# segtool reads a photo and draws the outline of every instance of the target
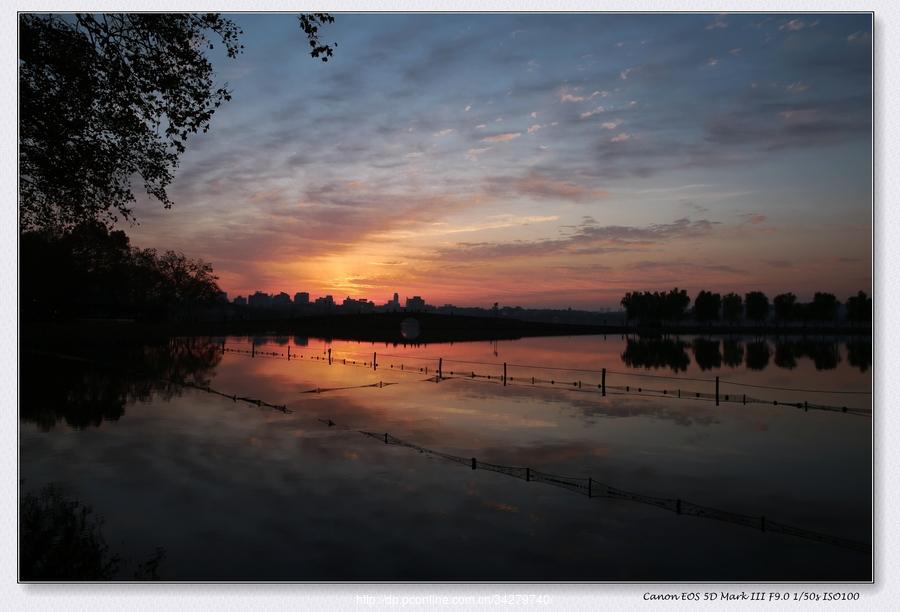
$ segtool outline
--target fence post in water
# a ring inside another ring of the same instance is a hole
[[[475,470],[477,466],[477,461],[475,457],[471,458],[471,466],[472,470]]]
[[[439,358],[438,370],[438,374],[437,375],[438,379],[442,379],[442,358]]]
[[[529,467],[526,467],[525,470],[526,477],[526,481],[530,481],[531,480],[530,476],[531,476],[530,472],[531,472]]]
[[[606,397],[606,368],[602,368],[601,386],[602,390],[602,396]]]
[[[329,347],[327,351],[328,357],[328,364],[331,365],[332,363],[332,354],[331,356],[332,351],[330,347]]]
[[[223,339],[222,344],[222,353],[224,354],[226,351],[226,343],[225,339]]]
[[[681,501],[680,499],[676,499],[676,513],[680,515],[681,513]]]
[[[385,432],[384,437],[385,444],[388,444],[388,433],[386,433]]]
[[[288,361],[290,360],[291,356],[290,348],[291,350],[290,343],[287,348],[287,357]]]
[[[251,352],[251,357],[255,357],[255,341],[252,341]]]
[[[506,386],[507,382],[507,364],[505,361],[503,364],[503,385]]]
[[[743,404],[746,405],[746,394],[743,394],[742,401]]]
[[[377,370],[377,352],[373,352],[373,360],[372,362],[373,370]]]
[[[766,521],[765,516],[761,516],[760,519],[761,531],[763,531],[763,533],[766,529]]]
[[[588,497],[591,498],[592,496],[592,479],[593,478],[589,477],[588,482]]]
[[[716,406],[719,406],[719,376],[716,376],[715,383],[715,402]]]

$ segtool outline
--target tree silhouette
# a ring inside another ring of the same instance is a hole
[[[19,156],[20,166],[20,209],[22,228],[68,228],[93,218],[109,225],[119,218],[134,221],[132,180],[140,178],[147,193],[168,208],[173,205],[166,191],[190,135],[208,130],[214,111],[232,97],[227,85],[215,86],[213,67],[205,53],[221,43],[229,59],[241,54],[240,27],[218,14],[23,14],[20,18],[19,88],[20,92]],[[327,13],[300,16],[300,29],[307,35],[312,56],[327,61],[333,49],[319,40],[319,26],[334,21]]]
[[[733,323],[737,322],[741,317],[743,306],[742,298],[737,294],[732,292],[725,295],[722,299],[722,316],[724,320]]]
[[[769,302],[768,298],[764,293],[757,291],[746,293],[745,298],[746,315],[748,319],[760,323],[764,321],[768,318],[769,310]]]
[[[161,254],[153,249],[139,249],[131,247],[127,236],[121,231],[110,231],[101,223],[95,221],[81,224],[60,235],[48,231],[24,232],[20,240],[21,277],[20,294],[23,316],[27,319],[63,319],[78,316],[156,319],[169,318],[192,318],[198,308],[210,305],[218,298],[220,291],[210,264],[170,251]]]
[[[691,301],[685,290],[680,290],[676,287],[666,293],[664,297],[663,319],[671,321],[679,321],[684,318]]]
[[[815,292],[813,301],[811,305],[813,318],[818,321],[829,322],[834,321],[837,316],[838,302],[835,296],[829,293]]]
[[[719,313],[721,305],[721,298],[720,294],[703,290],[699,292],[694,301],[694,315],[698,322],[708,322],[719,319]]]
[[[856,296],[849,297],[846,302],[846,306],[847,320],[853,322],[860,323],[871,322],[872,310],[872,299],[868,297],[865,292],[859,291]]]
[[[773,302],[774,304],[774,313],[777,320],[782,321],[788,321],[795,318],[795,313],[794,309],[796,301],[796,296],[791,292],[776,295]]]

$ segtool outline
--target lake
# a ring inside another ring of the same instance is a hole
[[[124,560],[115,577],[130,579],[136,567],[160,547],[164,552],[156,573],[165,580],[346,580],[827,581],[871,579],[872,486],[871,344],[868,338],[706,338],[646,339],[594,336],[530,338],[512,341],[400,346],[294,337],[179,338],[141,346],[59,350],[57,354],[21,353],[20,493],[26,494],[53,482],[103,519],[102,532],[110,550]]]

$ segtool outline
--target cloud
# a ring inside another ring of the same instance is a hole
[[[856,31],[847,36],[847,42],[850,44],[861,44],[868,43],[870,39],[870,34],[866,31]]]
[[[709,57],[706,62],[705,66],[713,67],[717,65],[719,61],[718,58],[714,57]]]
[[[544,126],[538,124],[534,124],[527,129],[527,133],[529,134],[533,134],[535,133],[544,127]]]
[[[508,132],[506,133],[502,133],[482,138],[481,141],[484,142],[494,143],[501,142],[508,142],[516,139],[521,136],[521,132]]]
[[[681,205],[694,211],[698,213],[704,214],[709,212],[709,208],[695,202],[691,200],[682,200],[680,203]]]
[[[816,27],[820,21],[816,20],[809,23],[799,19],[792,19],[779,26],[779,30],[786,31],[799,31],[804,29]]]
[[[622,124],[622,119],[615,119],[615,120],[604,122],[601,125],[602,128],[608,130],[615,130],[618,126]]]
[[[742,220],[740,225],[757,225],[765,223],[767,220],[767,216],[763,214],[759,213],[744,213],[739,215]]]
[[[485,147],[481,148],[470,148],[466,153],[466,157],[472,161],[477,161],[478,157],[482,154],[490,150],[493,147]]]
[[[246,201],[245,206],[224,212],[215,220],[216,232],[203,231],[203,227],[192,226],[189,234],[183,236],[176,226],[168,239],[187,241],[190,254],[211,260],[231,291],[245,291],[255,288],[277,287],[291,273],[290,262],[313,261],[317,258],[339,256],[365,240],[377,240],[377,236],[399,230],[415,231],[432,226],[436,220],[485,201],[485,196],[474,193],[449,196],[434,192],[402,191],[360,181],[324,182],[311,187],[299,197],[286,190],[267,190]]]
[[[454,130],[453,128],[448,128],[435,132],[434,136],[439,137],[447,136],[448,135],[455,131]]]
[[[800,93],[808,90],[809,86],[801,81],[796,81],[786,86],[785,89],[790,93]]]
[[[707,129],[707,141],[721,145],[751,147],[764,151],[812,147],[868,137],[871,127],[867,94],[858,96],[828,100],[820,98],[817,102],[793,103],[766,100],[745,104],[731,112],[712,118]]]
[[[440,224],[432,229],[418,230],[414,232],[409,232],[409,236],[436,235],[448,235],[475,232],[492,229],[501,229],[525,226],[538,223],[544,223],[560,220],[557,215],[527,215],[523,216],[511,214],[498,214],[487,218],[484,222],[462,226],[443,226],[447,224]]]
[[[565,103],[566,102],[580,102],[585,100],[586,98],[583,96],[578,95],[566,92],[560,93],[560,101]]]
[[[471,105],[467,105],[464,110],[464,112],[466,112],[470,111],[472,107]]]
[[[651,271],[660,272],[668,276],[678,277],[693,276],[703,273],[713,272],[734,275],[744,275],[747,271],[723,264],[705,264],[682,260],[674,261],[662,261],[646,260],[630,264],[629,268],[633,270],[644,272]]]
[[[620,71],[619,76],[621,80],[627,80],[634,71],[638,69],[638,67],[630,67]]]
[[[727,28],[728,24],[725,15],[717,15],[714,20],[705,27],[706,30],[723,29]]]
[[[611,138],[610,137],[610,141],[615,143],[628,141],[632,138],[631,134],[623,132],[616,135]]]
[[[585,119],[598,114],[605,112],[604,106],[599,106],[594,109],[590,111],[583,112],[579,115],[581,119]]]
[[[540,112],[534,111],[530,113],[530,117],[533,118],[537,118],[537,117],[539,113]]]
[[[794,264],[788,260],[780,259],[763,259],[762,261],[767,265],[774,268],[793,268]]]
[[[578,202],[591,201],[607,197],[608,193],[604,190],[588,188],[584,186],[548,177],[532,170],[527,175],[512,182],[511,186],[514,192],[519,195],[534,198],[564,200]]]
[[[600,90],[592,92],[590,95],[585,95],[581,93],[583,87],[576,87],[572,88],[568,87],[561,87],[557,93],[561,102],[576,103],[592,99],[597,96],[604,97],[608,96],[609,92]],[[536,118],[536,112],[531,115]]]
[[[572,228],[572,232],[559,238],[532,241],[520,240],[509,242],[462,242],[450,247],[438,249],[433,258],[455,261],[472,261],[544,256],[563,253],[578,255],[589,255],[644,250],[651,246],[678,239],[697,238],[711,234],[717,224],[705,219],[694,221],[684,218],[665,224],[653,224],[641,227],[609,225],[600,227],[590,218],[586,218],[583,223]]]

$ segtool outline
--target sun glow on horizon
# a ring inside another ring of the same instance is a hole
[[[814,27],[782,28],[789,16],[758,24],[750,15],[735,15],[711,30],[704,15],[537,15],[377,16],[345,14],[333,26],[341,47],[326,67],[309,63],[302,49],[265,43],[294,36],[290,20],[278,15],[257,16],[244,23],[247,53],[235,61],[234,102],[222,106],[209,133],[191,142],[173,186],[174,211],[149,210],[131,234],[139,245],[178,249],[211,262],[228,294],[295,292],[386,301],[396,292],[438,303],[615,308],[625,291],[670,289],[811,294],[826,290],[844,298],[861,289],[871,293],[871,43],[866,15],[821,16]],[[385,26],[430,34],[416,38],[420,47],[373,64],[369,59],[386,43],[377,35]],[[456,42],[461,26],[472,38],[470,46]],[[662,70],[658,57],[671,58]]]

